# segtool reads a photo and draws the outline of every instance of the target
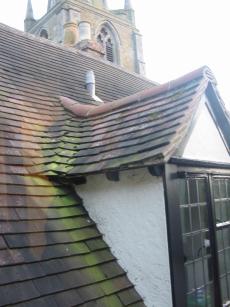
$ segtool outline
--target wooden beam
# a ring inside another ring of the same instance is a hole
[[[161,165],[156,165],[152,166],[149,166],[148,169],[149,173],[153,176],[159,177],[162,176],[163,172],[163,166]]]
[[[119,172],[113,171],[115,172],[107,172],[106,174],[106,178],[110,181],[116,182],[120,181],[120,179]]]

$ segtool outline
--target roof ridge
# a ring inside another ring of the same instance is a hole
[[[95,105],[83,105],[71,99],[61,96],[60,99],[61,102],[64,107],[79,117],[86,118],[91,117],[112,111],[115,109],[122,107],[131,103],[135,101],[138,101],[149,98],[152,96],[158,95],[172,90],[194,80],[201,78],[208,82],[208,81],[216,85],[216,80],[212,72],[207,65],[202,67],[190,73],[178,78],[163,84],[146,89],[132,95],[97,106]]]
[[[19,36],[24,37],[36,42],[36,41],[44,44],[45,45],[52,46],[56,48],[71,52],[91,59],[97,62],[100,62],[106,65],[111,66],[114,68],[119,70],[127,74],[146,81],[154,85],[158,85],[160,83],[151,80],[148,78],[142,75],[138,74],[134,72],[131,72],[126,69],[125,68],[115,64],[115,63],[110,62],[103,59],[98,59],[91,55],[83,51],[77,49],[73,47],[63,45],[63,44],[52,41],[48,39],[36,36],[33,34],[17,29],[5,24],[0,22],[0,28],[13,33]]]

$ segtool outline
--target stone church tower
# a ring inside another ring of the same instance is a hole
[[[124,9],[114,10],[110,10],[106,0],[48,0],[48,4],[47,13],[39,20],[34,19],[31,0],[28,1],[25,23],[25,31],[51,40],[56,42],[75,47],[86,52],[88,52],[92,55],[114,63],[131,71],[144,75],[145,73],[145,64],[143,60],[142,42],[142,38],[135,25],[135,14],[130,0],[125,0]]]

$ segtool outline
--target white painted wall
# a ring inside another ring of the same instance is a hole
[[[147,170],[141,170],[121,172],[121,177],[119,182],[111,182],[106,179],[105,175],[97,175],[88,177],[87,184],[76,187],[76,191],[83,199],[84,205],[92,218],[97,224],[99,229],[104,236],[105,240],[110,247],[113,253],[118,259],[121,266],[128,272],[128,276],[140,294],[145,300],[147,307],[172,307],[170,275],[165,210],[163,183],[161,178],[152,177]]]
[[[208,110],[206,105],[204,103],[201,108],[200,114],[197,120],[197,122],[194,128],[186,146],[183,154],[183,158],[202,160],[212,161],[217,162],[225,162],[230,163],[230,157],[225,146],[213,119]]]

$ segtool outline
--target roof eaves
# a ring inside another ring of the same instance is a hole
[[[79,174],[79,167],[77,166],[72,169],[66,174],[65,173],[65,177],[74,177],[94,175],[111,172],[119,171],[124,171],[128,170],[141,168],[156,165],[161,165],[168,161],[170,157],[165,157],[162,153],[153,158],[149,158],[135,162],[131,162],[126,164],[115,167],[109,167],[101,169],[89,171],[88,172],[87,168],[85,172],[80,172]]]
[[[183,85],[194,80],[201,78],[214,84],[216,84],[216,81],[212,73],[208,67],[204,66],[180,78],[161,85],[149,88],[135,94],[98,106],[90,105],[83,105],[75,101],[65,97],[60,97],[60,101],[64,107],[73,113],[78,117],[82,118],[86,118],[95,116],[106,113],[125,106],[129,104],[153,97],[161,94],[166,93]]]

